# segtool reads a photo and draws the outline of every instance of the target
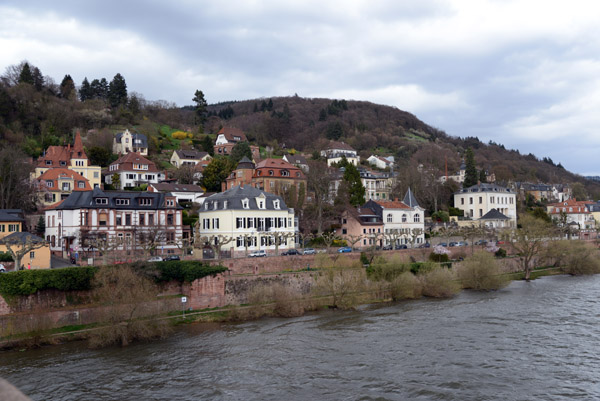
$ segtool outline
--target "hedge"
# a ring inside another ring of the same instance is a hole
[[[0,294],[4,297],[9,296],[30,295],[42,290],[53,289],[64,291],[83,290],[87,290],[91,289],[91,283],[97,268],[93,267],[69,267],[61,269],[33,270],[25,270],[0,274]]]
[[[136,263],[134,267],[142,269],[145,273],[150,275],[154,278],[156,282],[160,282],[177,281],[181,283],[186,282],[190,282],[210,275],[214,276],[227,270],[227,268],[222,266],[215,266],[207,265],[199,261],[161,261],[163,262],[141,263]]]

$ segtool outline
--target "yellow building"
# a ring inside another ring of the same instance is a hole
[[[89,160],[84,150],[80,134],[76,133],[74,145],[60,146],[50,146],[46,151],[44,155],[38,159],[34,174],[34,178],[38,178],[48,170],[54,168],[67,168],[76,172],[88,180],[92,188],[100,187],[101,183],[101,167],[89,165]]]
[[[5,253],[9,253],[15,261],[15,268],[18,263],[26,269],[45,269],[51,267],[50,249],[48,244],[44,239],[27,232],[23,232],[24,217],[23,219],[21,209],[4,209],[0,211],[0,252]]]

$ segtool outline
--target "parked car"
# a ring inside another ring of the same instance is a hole
[[[454,247],[458,246],[458,242],[453,242],[455,241],[451,242],[450,241],[449,247]]]
[[[394,247],[390,244],[383,246],[383,248],[381,249],[386,250],[392,250],[393,248]]]
[[[408,248],[406,244],[402,244],[400,245],[396,245],[395,248],[397,250],[404,249],[408,249]]]
[[[425,243],[419,245],[418,248],[430,248],[431,246],[429,242],[425,242]]]
[[[249,257],[266,257],[267,255],[265,250],[258,250],[251,252],[249,255]]]
[[[303,250],[303,254],[306,255],[313,255],[317,253],[315,249],[313,248],[306,248]]]
[[[281,255],[286,256],[295,255],[299,255],[300,253],[295,249],[289,249],[289,250],[282,252]]]
[[[474,242],[474,245],[483,245],[481,246],[487,245],[487,241],[485,240],[476,240],[478,241]]]
[[[468,242],[464,241],[460,241],[456,243],[456,246],[468,246]]]
[[[445,242],[441,242],[440,244],[439,242],[439,246],[446,247],[449,245]]]
[[[496,242],[496,245],[504,245],[505,243],[504,241],[500,240]]]
[[[163,260],[168,261],[179,261],[180,259],[181,258],[177,255],[170,255],[168,256]]]
[[[6,272],[6,269],[3,264],[0,263],[0,273],[2,273]]]
[[[163,258],[159,256],[154,256],[149,259],[148,258],[148,262],[158,262],[163,261]]]
[[[350,247],[343,247],[339,248],[337,252],[340,253],[347,253],[352,252],[352,248]]]

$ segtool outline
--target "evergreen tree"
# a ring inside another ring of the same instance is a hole
[[[481,169],[479,173],[479,180],[482,184],[483,183],[487,182],[487,177],[486,173],[484,169]]]
[[[74,96],[75,92],[75,86],[72,78],[68,73],[63,79],[60,85],[60,97],[66,99],[70,99]]]
[[[86,76],[82,82],[79,92],[80,99],[82,102],[89,99],[93,98],[93,95],[91,86]]]
[[[365,197],[366,191],[363,185],[360,177],[360,173],[355,165],[349,163],[344,156],[339,166],[344,168],[344,172],[343,179],[348,187],[348,200],[351,205],[355,207],[359,206],[365,203]]]
[[[225,181],[233,169],[232,165],[228,159],[221,156],[216,156],[207,166],[203,172],[202,184],[207,192],[219,192],[222,190],[221,183]]]
[[[259,111],[258,108],[258,107],[257,103],[254,103],[254,107],[253,112],[255,113]]]
[[[141,105],[140,101],[138,97],[134,92],[129,98],[127,103],[127,107],[131,112],[134,116],[140,113],[141,109]]]
[[[212,156],[214,155],[214,148],[213,143],[209,135],[205,135],[202,139],[200,143],[200,145],[204,151],[208,153]]]
[[[230,159],[235,165],[245,156],[252,160],[253,158],[250,146],[248,142],[238,142],[232,149],[230,156]]]
[[[327,113],[325,109],[321,109],[319,115],[319,121],[326,121],[327,117]]]
[[[40,216],[38,220],[38,222],[35,228],[36,234],[39,236],[44,237],[45,229],[46,227],[45,220],[44,216]]]
[[[41,72],[38,67],[34,67],[32,71],[33,83],[34,86],[37,91],[41,91],[43,89],[45,80]]]
[[[196,90],[194,96],[193,100],[196,104],[195,112],[197,118],[200,123],[203,123],[205,119],[205,116],[207,108],[207,102],[203,93],[201,90]]]
[[[271,111],[273,108],[273,103],[272,99],[269,99],[269,101],[267,105],[267,110]]]
[[[108,83],[106,79],[102,78],[101,80],[95,79],[91,81],[90,88],[90,99],[106,99],[108,94]]]
[[[331,123],[330,123],[327,128],[326,135],[327,138],[331,140],[338,140],[343,134],[343,128],[342,124],[338,121],[335,122]]]
[[[299,187],[298,194],[298,198],[297,202],[296,207],[298,210],[301,210],[303,206],[306,194],[306,191],[305,184],[302,182]]]
[[[25,83],[33,85],[34,81],[32,73],[30,67],[28,63],[25,63],[21,71],[19,78],[19,83]]]
[[[475,164],[474,155],[472,148],[468,148],[466,152],[465,163],[466,163],[465,176],[465,180],[463,185],[464,189],[478,184],[478,172]]]
[[[109,103],[114,109],[120,105],[126,105],[128,97],[127,94],[127,86],[124,77],[119,73],[117,73],[112,80],[109,85],[108,90],[108,97]]]

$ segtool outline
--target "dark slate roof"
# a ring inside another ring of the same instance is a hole
[[[170,195],[166,193],[123,191],[103,191],[99,188],[96,188],[92,191],[73,192],[57,206],[52,209],[57,210],[94,209],[143,210],[156,210],[165,208],[165,197]],[[152,205],[140,205],[138,200],[142,198],[152,198]],[[129,205],[116,205],[116,199],[129,199]],[[108,204],[96,204],[96,198],[108,198]],[[177,210],[183,208],[180,206],[176,205]]]
[[[412,208],[419,207],[418,201],[416,199],[413,193],[409,187],[403,200],[403,203],[411,207]]]
[[[0,221],[7,222],[20,221],[24,221],[26,220],[22,217],[24,212],[20,209],[0,209]]]
[[[238,163],[236,169],[253,169],[255,168],[255,164],[246,156],[244,156]]]
[[[28,232],[15,232],[1,239],[0,243],[20,243],[24,244],[28,241],[31,243],[36,243],[45,242],[44,239]]]
[[[197,185],[187,184],[165,183],[159,183],[157,184],[148,184],[153,187],[158,191],[163,192],[193,192],[195,193],[200,192],[205,193],[202,187]]]
[[[455,194],[466,193],[498,192],[499,193],[515,193],[511,189],[494,184],[486,183],[481,183],[455,192]]]
[[[480,220],[510,220],[510,218],[506,216],[502,213],[500,212],[496,209],[491,209],[490,211],[480,218]]]
[[[191,150],[175,150],[176,154],[178,155],[180,159],[185,159],[200,160],[206,156],[208,155],[208,153],[203,151]]]
[[[302,156],[298,155],[294,155],[289,154],[285,155],[285,159],[290,163],[293,164],[297,164],[306,165],[307,163],[306,159]]]
[[[134,143],[130,145],[133,145],[141,147],[148,147],[148,143],[147,138],[145,135],[137,133],[131,133],[133,141],[137,140],[141,140],[141,145]],[[121,140],[123,133],[117,133],[116,135],[116,139],[117,143],[121,143]]]
[[[244,210],[242,206],[242,200],[247,199],[249,200],[249,208],[245,210],[287,210],[287,207],[282,197],[276,195],[250,186],[235,186],[229,190],[209,196],[204,202],[204,206],[199,212],[215,210],[215,202],[217,202],[216,210],[223,210],[225,205],[224,202],[227,201],[227,205],[226,210]],[[265,209],[259,209],[256,198],[264,194],[266,201]],[[280,208],[276,209],[274,206],[274,200],[279,200]]]

